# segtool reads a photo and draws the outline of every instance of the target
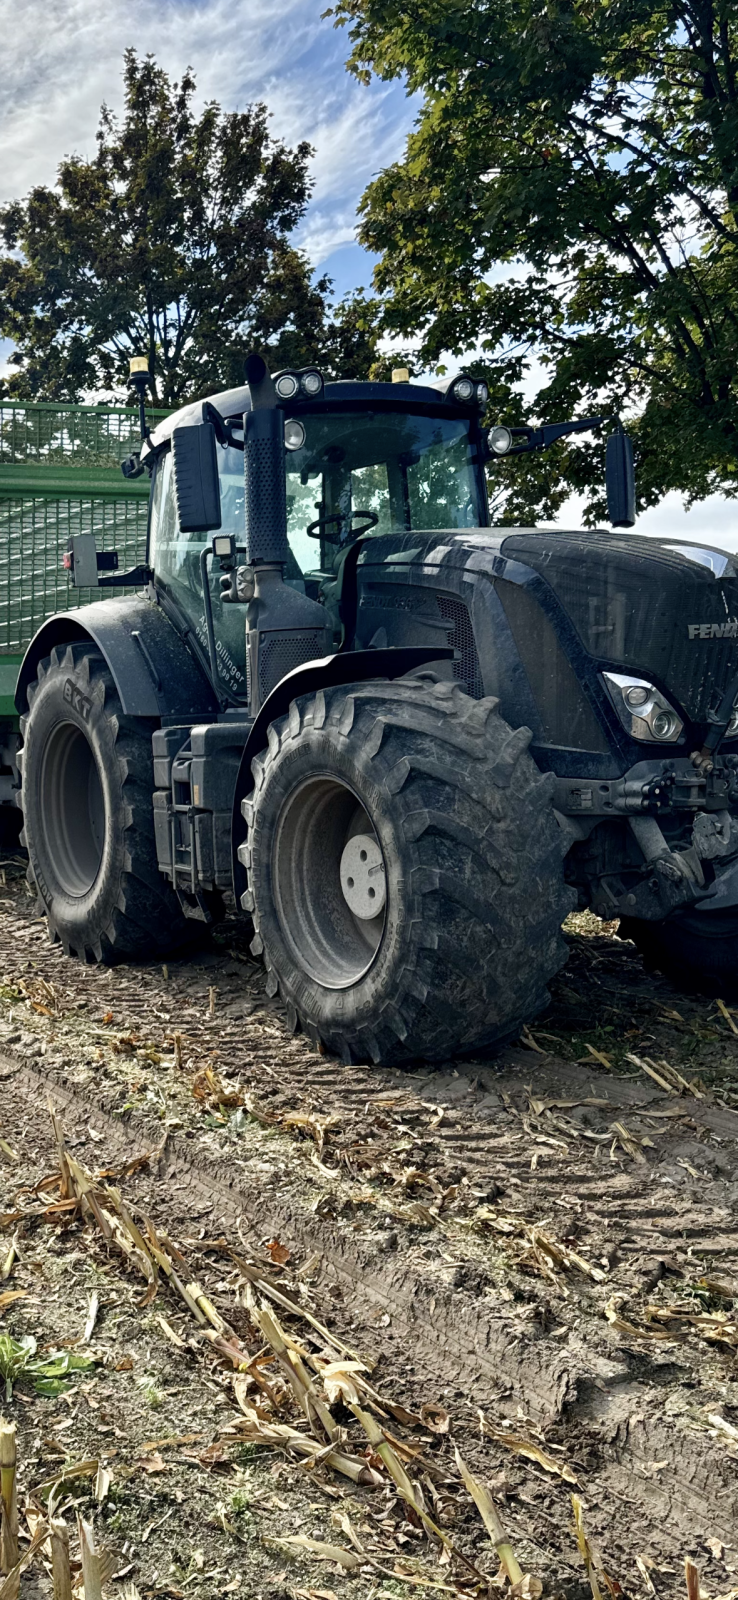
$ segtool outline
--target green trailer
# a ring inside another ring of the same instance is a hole
[[[48,616],[100,597],[100,592],[72,589],[61,559],[72,535],[93,532],[100,550],[117,549],[122,571],[145,559],[149,478],[125,480],[119,463],[140,446],[138,410],[102,405],[0,402],[0,842],[12,842],[20,828],[20,816],[15,805],[19,736],[15,700],[16,681],[24,652],[34,634]],[[149,412],[151,427],[167,413]]]

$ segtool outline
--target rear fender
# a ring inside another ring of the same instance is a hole
[[[217,715],[218,703],[202,668],[161,606],[139,596],[95,602],[85,607],[52,617],[37,631],[23,659],[16,691],[16,708],[21,715],[28,710],[28,688],[36,679],[39,663],[56,647],[85,639],[96,645],[106,660],[126,715],[159,719],[206,720]]]

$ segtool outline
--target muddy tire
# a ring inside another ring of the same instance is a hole
[[[290,1021],[342,1059],[391,1063],[421,1057],[433,1061],[503,1041],[548,1003],[547,985],[568,954],[560,927],[572,903],[563,878],[561,837],[551,807],[552,778],[540,774],[527,752],[529,730],[513,730],[498,717],[495,700],[474,701],[455,686],[418,677],[328,690],[294,701],[288,716],[270,727],[268,751],[253,762],[255,789],[242,805],[248,833],[238,855],[249,876],[242,908],[251,913],[256,931],[252,952],[264,955],[270,993],[282,992]]]
[[[620,919],[619,937],[632,939],[640,951],[648,968],[659,971],[680,989],[722,998],[738,996],[738,915],[735,911],[705,912],[691,910],[678,913],[663,922],[652,923],[634,919]]]
[[[30,873],[52,937],[61,941],[66,953],[107,963],[160,956],[191,942],[191,924],[184,918],[177,898],[158,869],[154,838],[152,732],[155,724],[125,716],[111,676],[100,652],[82,642],[56,649],[39,665],[37,682],[29,688],[29,712],[20,720],[24,744],[18,758],[21,775],[22,841],[28,852]]]

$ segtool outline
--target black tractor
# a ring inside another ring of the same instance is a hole
[[[542,447],[599,419],[534,429],[483,428],[487,388],[466,374],[440,384],[328,382],[315,369],[270,374],[259,355],[248,358],[245,385],[187,407],[160,424],[122,470],[152,476],[147,565],[123,574],[88,534],[73,539],[66,560],[74,585],[140,589],[50,618],[31,642],[19,680],[23,838],[50,933],[68,953],[92,961],[150,960],[174,953],[235,905],[252,924],[252,951],[264,959],[269,994],[281,993],[291,1025],[346,1061],[436,1060],[501,1043],[547,1005],[547,985],[567,957],[561,922],[577,906],[614,919],[663,973],[724,996],[738,987],[738,571],[729,553],[625,532],[634,522],[632,450],[623,432],[608,439],[606,468],[612,532],[490,528],[485,474],[492,458]]]

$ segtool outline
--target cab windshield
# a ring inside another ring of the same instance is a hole
[[[331,552],[368,524],[379,532],[450,529],[479,526],[482,520],[477,477],[467,420],[397,413],[333,413],[302,415],[299,420],[306,437],[303,446],[287,452],[288,535],[293,552],[302,570],[330,565]]]
[[[481,476],[467,418],[440,418],[400,412],[324,412],[299,415],[300,431],[286,415],[287,439],[300,439],[299,448],[286,451],[288,530],[291,556],[285,578],[301,587],[306,574],[330,571],[340,547],[362,531],[399,532],[477,527],[482,523]],[[152,507],[149,557],[159,584],[171,594],[194,628],[204,650],[208,650],[202,591],[200,553],[211,541],[210,535],[180,533],[176,511],[170,451],[157,466]],[[244,608],[220,602],[219,563],[209,560],[208,571],[220,673],[227,688],[238,696],[246,693]],[[245,559],[243,452],[233,447],[218,447],[223,533],[233,533]]]

